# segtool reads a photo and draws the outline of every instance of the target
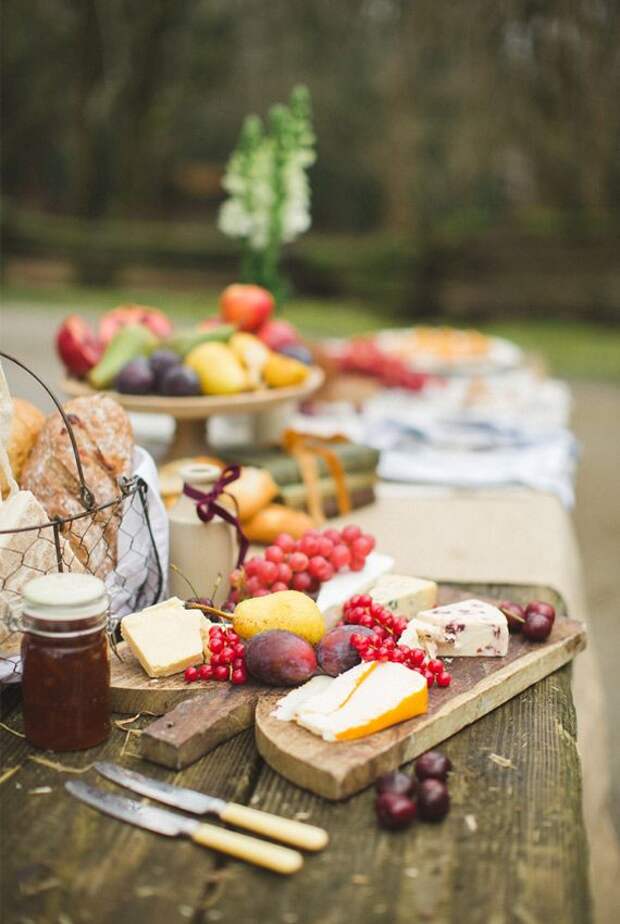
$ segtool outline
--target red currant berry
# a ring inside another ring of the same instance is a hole
[[[288,563],[283,562],[278,565],[277,578],[278,581],[284,583],[288,587],[290,584],[293,574],[292,570]]]
[[[235,656],[233,648],[229,646],[225,646],[222,650],[219,656],[221,664],[227,664],[231,662]]]
[[[315,578],[321,579],[321,575],[327,563],[326,559],[318,555],[312,557],[307,564],[308,571],[311,576]]]
[[[229,674],[229,670],[228,666],[222,665],[218,665],[214,670],[213,675],[215,680],[220,681],[224,681],[228,680]]]
[[[344,569],[351,562],[351,553],[348,547],[344,544],[339,544],[334,547],[330,557],[330,562],[337,571]]]
[[[428,670],[434,674],[439,674],[443,672],[444,668],[443,662],[438,659],[431,659],[428,664]]]
[[[271,592],[274,593],[288,590],[288,585],[280,581],[276,581],[271,587]]]
[[[342,538],[345,543],[350,544],[356,540],[357,538],[361,536],[361,530],[358,526],[352,525],[348,525],[343,529],[341,534]]]
[[[312,585],[312,580],[308,572],[304,571],[293,574],[291,584],[292,589],[302,592],[308,592]]]
[[[431,688],[435,680],[435,674],[428,670],[424,670],[423,675],[427,682],[428,687]]]
[[[255,596],[259,590],[263,589],[262,582],[258,576],[253,576],[247,579],[246,586],[246,591],[250,597]]]
[[[445,671],[436,675],[436,682],[438,687],[447,687],[450,685],[452,678],[451,674],[450,674]]]
[[[245,669],[245,658],[235,658],[232,662],[232,670],[242,669],[241,668]]]
[[[198,678],[198,669],[195,667],[187,667],[184,672],[184,678],[186,683],[190,683],[195,682]]]
[[[374,541],[371,536],[363,535],[352,541],[351,547],[352,555],[356,558],[366,558],[372,550],[374,546]]]
[[[260,562],[258,577],[266,588],[270,586],[277,578],[278,569],[276,564],[270,561],[264,560]]]
[[[359,572],[363,570],[365,566],[365,559],[353,558],[352,559],[349,565],[350,570],[354,572]]]
[[[308,556],[301,552],[293,552],[289,558],[289,565],[293,572],[302,572],[308,570],[309,561]]]
[[[363,613],[365,614],[359,619],[359,624],[366,627],[370,628],[374,628],[375,626],[373,618],[367,613]]]
[[[231,678],[231,683],[235,685],[239,685],[243,684],[247,682],[247,673],[243,668],[239,668],[232,671]]]
[[[241,642],[237,642],[233,647],[235,658],[241,658],[245,656],[245,645]]]
[[[373,626],[376,636],[382,641],[387,638],[389,634],[385,628],[381,624],[377,624]]]
[[[279,546],[283,551],[288,553],[292,552],[297,548],[297,544],[294,538],[290,534],[284,533],[280,533],[277,537],[275,541],[275,545]]]
[[[213,655],[214,654],[220,652],[224,646],[224,641],[221,635],[210,635],[209,642],[209,649]]]
[[[423,649],[417,648],[413,648],[411,656],[413,663],[417,666],[421,666],[425,660],[425,653]]]
[[[202,664],[198,670],[198,678],[203,681],[211,680],[213,677],[213,667],[209,664]]]
[[[329,559],[334,549],[334,543],[327,538],[322,536],[319,540],[318,554],[322,556],[327,559]]]
[[[336,545],[341,544],[342,540],[340,532],[335,529],[329,528],[324,530],[322,535]]]
[[[320,543],[322,541],[320,537],[316,535],[304,535],[299,542],[299,549],[310,558],[318,554],[319,554]]]
[[[260,597],[265,596],[270,594],[269,590],[265,588],[261,588],[253,594],[253,597]]]
[[[258,566],[260,561],[260,557],[254,556],[246,561],[244,565],[244,569],[246,577],[248,578],[256,576],[258,572]]]
[[[281,564],[284,560],[285,552],[279,545],[273,545],[266,548],[264,555],[265,559],[272,562],[276,564]]]

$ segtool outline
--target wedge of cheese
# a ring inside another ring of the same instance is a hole
[[[124,617],[121,622],[121,634],[147,674],[151,677],[166,677],[181,672],[187,667],[203,662],[203,632],[207,631],[210,622],[199,610],[186,610],[183,601],[175,597]]]
[[[420,612],[416,618],[417,622],[428,625],[432,639],[436,644],[436,652],[438,656],[448,657],[465,656],[489,656],[494,657],[505,656],[508,650],[509,636],[506,617],[497,607],[476,599],[471,599]],[[416,622],[416,630],[420,633]]]
[[[270,713],[273,717],[283,721],[290,721],[294,719],[298,710],[311,698],[324,691],[334,682],[335,678],[325,675],[316,675],[300,687],[294,689],[280,700],[278,702],[275,709]]]
[[[351,596],[364,593],[374,586],[381,577],[391,571],[395,560],[389,556],[373,552],[367,558],[363,569],[359,572],[346,571],[337,575],[322,585],[317,598],[317,604],[323,615],[327,630],[332,629],[341,618],[343,605]]]
[[[373,661],[362,663],[340,675],[323,691],[302,703],[295,711],[295,721],[326,741],[343,741],[361,738],[426,712],[428,705],[428,689],[426,680],[422,675],[398,663]]]
[[[409,620],[416,616],[419,612],[436,606],[438,590],[437,584],[433,581],[407,576],[392,574],[386,574],[380,578],[368,592],[375,602],[383,606],[399,616]]]

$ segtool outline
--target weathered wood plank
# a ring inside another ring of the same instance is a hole
[[[588,924],[590,915],[586,844],[581,811],[581,782],[568,668],[563,668],[448,740],[444,748],[456,767],[450,784],[453,806],[449,817],[438,826],[416,824],[405,833],[379,831],[374,821],[372,789],[336,805],[284,781],[258,759],[250,730],[237,736],[182,772],[174,773],[126,755],[118,761],[157,777],[291,816],[301,811],[330,832],[333,841],[324,853],[307,857],[303,872],[287,881],[178,840],[168,840],[124,825],[72,800],[61,787],[69,777],[26,760],[34,751],[22,740],[0,729],[1,771],[21,765],[19,771],[0,785],[2,911],[7,922],[95,924],[169,924],[173,921],[242,921],[246,924],[339,924],[343,921],[453,924],[524,924],[541,921]],[[82,767],[99,758],[118,760],[126,734],[117,728],[105,747],[60,757],[65,764]],[[10,727],[22,728],[18,707],[3,719]],[[514,588],[485,588],[492,595],[518,596]],[[489,758],[494,753],[509,759],[513,767],[502,767]],[[51,794],[30,794],[32,788],[52,786]],[[467,815],[475,819],[476,831],[465,821]],[[82,778],[96,781],[92,771]],[[541,596],[530,589],[524,596]]]
[[[309,813],[309,821],[327,827],[332,839],[328,852],[308,859],[303,874],[272,889],[254,870],[235,869],[215,907],[223,920],[286,921],[297,924],[341,924],[343,920],[408,924],[413,921],[454,922],[460,924],[555,921],[565,924],[586,924],[590,919],[586,846],[581,814],[581,779],[575,740],[575,717],[570,694],[570,674],[567,666],[447,741],[444,749],[455,766],[450,785],[453,807],[447,819],[439,825],[417,823],[406,832],[388,833],[376,828],[373,809],[374,793],[370,789],[344,803],[330,804],[284,781],[267,766],[262,770],[253,796],[257,807],[280,813]],[[490,758],[493,753],[509,759],[514,767],[501,767]]]

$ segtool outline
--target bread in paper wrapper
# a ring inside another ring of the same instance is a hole
[[[132,474],[133,436],[128,416],[118,403],[105,394],[75,398],[64,405],[77,445],[86,484],[93,494],[97,507],[120,498],[119,478]],[[80,494],[80,483],[70,438],[62,418],[56,412],[46,420],[22,473],[22,487],[31,490],[44,507],[50,519],[72,517],[86,512]],[[117,543],[123,505],[119,503],[94,511],[87,516],[69,522],[63,528],[63,534],[87,571],[103,579],[115,569],[117,564]]]

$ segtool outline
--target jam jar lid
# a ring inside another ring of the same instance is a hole
[[[78,620],[106,613],[108,605],[108,597],[104,583],[98,578],[90,574],[61,572],[42,576],[29,581],[23,589],[23,615],[49,621],[58,620],[64,623],[73,620]]]

